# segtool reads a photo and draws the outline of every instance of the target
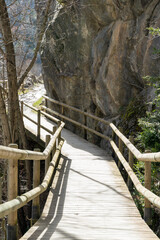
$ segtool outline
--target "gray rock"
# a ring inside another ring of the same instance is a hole
[[[93,113],[98,111],[101,116],[110,118],[114,115],[118,114],[120,108],[126,106],[132,98],[136,98],[143,89],[145,84],[142,77],[146,75],[151,75],[155,76],[159,75],[160,58],[153,55],[153,46],[160,48],[160,38],[153,39],[150,35],[147,28],[151,26],[156,27],[160,26],[160,5],[159,0],[122,0],[80,0],[78,1],[70,1],[62,6],[58,9],[54,0],[54,14],[49,18],[51,19],[48,25],[41,49],[41,56],[43,68],[43,76],[46,89],[49,96],[86,111]],[[74,118],[79,119],[78,115]]]

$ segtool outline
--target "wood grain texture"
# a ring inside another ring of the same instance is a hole
[[[52,240],[109,240],[156,240],[158,238],[143,221],[134,203],[126,185],[123,180],[115,163],[110,155],[107,155],[105,151],[64,129],[62,135],[66,140],[62,151],[63,155],[60,162],[55,178],[51,187],[49,195],[41,217],[37,222],[21,239],[22,240],[28,239],[31,240],[35,239]]]

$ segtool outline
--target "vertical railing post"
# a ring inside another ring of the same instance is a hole
[[[44,102],[45,107],[47,107],[47,99],[45,97]]]
[[[5,219],[4,217],[1,221],[1,226],[0,239],[2,240],[6,240],[6,236],[5,232],[6,234],[5,227]],[[0,177],[0,204],[2,204],[2,185],[3,177]]]
[[[44,106],[47,107],[47,100],[48,99],[44,98]],[[42,111],[47,112],[47,110],[45,109]]]
[[[47,172],[49,167],[50,161],[50,156],[48,156],[45,161],[45,175]],[[46,135],[46,139],[45,146],[46,148],[49,142],[50,142],[51,136],[50,135]]]
[[[8,182],[7,180],[8,188],[8,201],[13,199],[17,197],[18,193],[18,159],[12,159],[8,160]],[[7,233],[7,240],[16,240],[18,239],[17,232],[17,210],[8,215]],[[18,148],[18,145],[16,144],[10,144],[9,147],[16,148]]]
[[[0,177],[0,205],[2,202],[2,179],[4,178]]]
[[[113,142],[115,142],[116,136],[115,132],[112,130],[112,138]],[[115,153],[114,148],[112,152],[112,156],[115,160]]]
[[[40,126],[41,122],[40,124],[41,113],[39,109],[37,112],[37,138],[40,139]]]
[[[53,157],[56,151],[56,142],[55,145],[53,147],[52,153],[52,157]],[[56,126],[53,126],[53,136],[55,132],[56,132],[57,128]]]
[[[83,123],[86,127],[87,123],[87,117],[84,113],[83,122]],[[84,129],[84,139],[87,139],[87,131],[88,130]]]
[[[119,150],[123,155],[123,143],[121,139],[119,137]],[[120,163],[120,159],[118,162],[118,166],[121,171],[122,166],[121,161]],[[121,133],[123,133],[123,129],[121,128],[119,129]]]
[[[60,143],[61,137],[61,131],[58,137],[58,145]],[[61,121],[58,121],[57,126],[57,128],[59,128],[61,124]]]
[[[128,162],[131,168],[133,169],[134,157],[131,151],[129,150],[128,158]],[[128,175],[127,181],[127,185],[130,191],[132,188],[133,184],[129,176]],[[134,143],[134,139],[133,136],[129,136],[129,141],[133,144]]]
[[[151,190],[151,162],[145,162],[145,187],[149,190]],[[145,201],[144,215],[144,219],[148,225],[151,225],[151,204],[149,200],[145,198],[144,202]]]
[[[64,108],[65,107],[61,106],[61,113],[63,116],[64,112]],[[63,122],[63,117],[61,118],[62,120]]]
[[[23,116],[24,104],[22,100],[21,102],[21,114],[23,118]]]
[[[33,199],[32,204],[32,222],[33,224],[39,219],[40,215],[40,203],[39,196],[37,196],[37,197]],[[40,160],[34,160],[33,163],[33,188],[37,187],[40,183]],[[39,148],[35,148],[34,151],[40,152],[40,149]]]

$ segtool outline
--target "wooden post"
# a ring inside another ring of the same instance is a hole
[[[45,161],[45,173],[46,175],[50,162],[50,155]],[[51,136],[50,135],[46,135],[46,139],[45,146],[46,148],[49,142],[50,142]]]
[[[86,127],[87,123],[87,116],[85,114],[84,117],[83,123]],[[88,130],[84,129],[84,139],[88,140],[87,139],[87,131]]]
[[[123,143],[121,139],[119,137],[119,149],[122,154],[123,154]],[[120,161],[119,160],[118,162],[118,166],[121,171],[122,165]],[[121,133],[123,133],[123,129],[121,128],[119,129]]]
[[[33,163],[33,188],[34,188],[40,185],[40,160],[34,160]],[[32,204],[32,222],[33,224],[39,219],[40,215],[40,203],[39,196],[37,196],[37,197],[33,199]],[[40,152],[40,149],[39,148],[35,148],[34,151]]]
[[[115,132],[112,130],[112,139],[115,143],[116,136]],[[115,160],[115,151],[113,149],[112,154],[112,156]]]
[[[2,179],[4,178],[0,177],[0,205],[2,202]]]
[[[5,218],[1,219],[1,225],[0,223],[1,227],[0,234],[0,238],[1,240],[5,240],[6,239],[5,234]],[[3,177],[0,177],[0,204],[2,204],[2,183]]]
[[[128,161],[131,168],[133,169],[134,157],[131,151],[129,151]],[[129,189],[130,190],[131,190],[133,186],[133,184],[129,176],[128,177],[127,181],[127,185]],[[133,136],[129,136],[129,141],[133,144],[134,143],[134,139]]]
[[[46,101],[44,103],[46,104],[44,104],[46,108],[47,106],[47,99],[45,98],[44,100]]]
[[[21,114],[23,118],[23,111],[24,105],[22,100],[21,103]]]
[[[145,162],[145,187],[149,190],[151,190],[151,162]],[[145,198],[145,202],[144,215],[144,219],[148,225],[151,225],[151,204],[149,200]]]
[[[44,98],[44,106],[47,107],[47,100],[48,99]],[[44,112],[47,112],[46,108],[45,110],[44,108]]]
[[[56,142],[55,144],[52,151],[52,157],[53,157],[56,151]],[[53,126],[53,136],[55,132],[56,132],[57,128],[56,126]]]
[[[40,110],[38,110],[37,115],[37,138],[40,139],[40,121],[41,115]]]
[[[58,137],[58,145],[60,143],[61,137],[61,132]],[[58,121],[57,126],[58,129],[61,124],[61,121]]]
[[[65,107],[61,106],[61,113],[63,116],[64,112],[64,108]],[[61,118],[62,120],[63,122],[63,117]]]
[[[8,196],[8,201],[13,199],[17,197],[18,193],[18,159],[11,159],[13,160],[8,160]],[[17,210],[8,215],[7,233],[7,240],[17,240]],[[9,147],[16,148],[18,148],[18,145],[16,144],[10,144]]]

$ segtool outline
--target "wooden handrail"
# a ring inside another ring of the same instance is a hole
[[[56,100],[50,98],[46,96],[43,96],[45,99],[50,101],[61,106],[65,107],[69,109],[77,112],[82,113],[82,114],[107,125],[109,126],[122,141],[125,145],[132,153],[137,159],[137,160],[141,161],[160,162],[160,152],[154,153],[142,153],[126,138],[118,129],[114,124],[103,119],[95,116],[91,114],[84,112],[81,110],[76,108],[60,102]],[[66,120],[71,122],[91,132],[94,131],[94,133],[98,135],[99,133],[96,131],[90,129],[84,125],[79,123],[76,121],[69,118],[65,116],[64,115],[45,107],[46,106],[42,106],[43,109],[45,109],[51,113],[56,115],[60,117],[62,117]],[[106,136],[107,140],[111,139],[110,138]],[[100,137],[105,138],[104,135],[102,133],[103,137],[102,136]]]
[[[109,141],[114,151],[118,157],[118,158],[124,167],[129,176],[137,190],[147,199],[153,204],[159,208],[160,208],[160,197],[159,197],[153,193],[148,189],[142,185],[135,174],[130,166],[125,159],[122,154],[122,149],[119,149],[115,143],[111,138],[104,135],[78,122],[65,116],[61,111],[61,113],[51,110],[44,106],[43,108],[51,113],[64,119],[93,133]],[[79,112],[80,113],[87,117],[89,117],[102,123],[109,126],[112,130],[112,134],[113,136],[117,135],[120,141],[118,142],[123,142],[128,149],[130,154],[133,154],[132,159],[134,155],[135,156],[137,160],[141,161],[146,162],[145,167],[145,173],[150,172],[150,164],[147,164],[147,162],[160,162],[160,152],[154,153],[141,153],[133,144],[133,143],[124,136],[113,123],[97,117],[91,114],[89,114],[80,110],[58,101],[50,98],[46,96],[43,96],[46,100],[67,108],[73,111]],[[145,218],[146,222],[150,223],[150,212],[148,207],[148,203],[146,206],[147,201],[145,199]],[[146,186],[150,186],[149,180],[150,182],[151,180],[149,176],[148,176],[145,178],[148,183],[144,185]],[[121,143],[120,146],[122,145]]]
[[[44,192],[47,188],[49,184],[53,174],[56,163],[56,162],[61,151],[62,145],[63,147],[64,140],[62,139],[51,162],[48,170],[43,181],[42,182],[39,186],[31,190],[20,196],[17,196],[17,198],[7,202],[0,205],[0,218],[2,218],[12,212],[13,212],[22,207],[39,195]]]
[[[78,122],[67,117],[63,115],[58,113],[58,112],[52,110],[44,106],[42,106],[42,108],[53,114],[54,114],[59,117],[63,117],[63,119],[64,119],[71,122],[72,123],[89,131],[90,132],[91,132],[107,140],[111,139],[110,138],[102,134],[97,131],[90,128]]]
[[[24,102],[23,103],[24,105],[33,110],[37,112],[38,112],[38,109]]]
[[[128,163],[123,156],[116,145],[112,140],[110,143],[119,159],[124,167],[126,171],[130,177],[136,188],[140,193],[152,203],[159,208],[160,208],[160,197],[159,197],[150,191],[142,185],[135,174],[132,169],[129,165]]]
[[[48,97],[44,95],[43,96],[46,100],[50,100],[49,101],[59,105],[67,108],[76,112],[78,112],[86,116],[90,117],[95,120],[100,121],[105,124],[108,125],[111,123],[101,118],[97,117],[93,115],[83,111],[79,109],[68,105],[60,102],[60,101],[55,100]]]
[[[0,145],[0,158],[8,159],[12,159],[14,158],[20,160],[45,160],[47,158],[51,151],[61,131],[65,124],[62,121],[61,124],[52,137],[50,142],[46,148],[43,152],[37,152],[28,150],[14,149],[9,147],[3,146]]]
[[[42,193],[46,190],[53,175],[54,169],[63,145],[64,141],[61,137],[61,132],[65,124],[59,120],[54,118],[54,119],[58,126],[54,128],[54,133],[53,130],[48,129],[40,124],[40,120],[38,118],[38,122],[34,121],[23,113],[23,105],[24,105],[35,111],[40,115],[41,111],[36,109],[28,104],[22,103],[21,108],[23,118],[24,117],[28,117],[26,118],[37,125],[39,129],[42,128],[49,132],[51,134],[53,134],[49,141],[46,145],[46,147],[43,152],[27,150],[23,150],[4,146],[0,146],[0,158],[8,159],[10,167],[14,167],[10,163],[11,162],[21,160],[32,160],[36,161],[34,165],[37,166],[38,161],[42,160],[46,160],[50,159],[51,153],[53,157],[51,163],[44,164],[47,166],[45,170],[46,174],[42,183],[38,186],[18,197],[0,205],[0,219],[7,215],[11,216],[10,226],[8,224],[8,232],[15,240],[17,232],[15,221],[12,221],[12,219],[16,219],[16,210],[27,204],[30,201],[38,197]],[[31,209],[35,212],[35,206]],[[56,142],[58,142],[58,147],[56,147]],[[34,218],[36,216],[33,214]],[[51,115],[50,118],[53,118]],[[38,175],[41,173],[37,173]],[[39,133],[40,136],[40,130]],[[13,168],[12,171],[13,173]]]

